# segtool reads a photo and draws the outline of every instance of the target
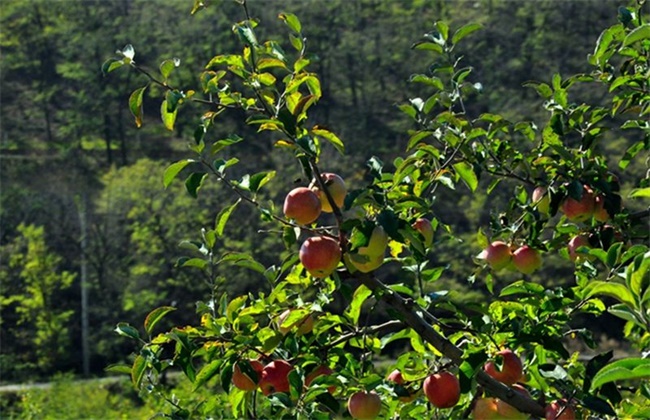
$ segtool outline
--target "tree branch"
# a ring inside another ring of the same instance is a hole
[[[424,312],[414,301],[403,297],[389,288],[371,274],[360,274],[355,276],[367,287],[374,292],[377,298],[382,300],[398,312],[402,317],[403,322],[415,330],[421,337],[432,345],[459,367],[463,362],[463,351],[433,329],[417,312]],[[477,383],[484,387],[492,395],[501,399],[519,410],[519,411],[543,418],[545,414],[544,408],[534,400],[514,390],[491,377],[484,370],[479,370],[476,374]]]

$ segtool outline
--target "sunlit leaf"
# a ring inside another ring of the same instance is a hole
[[[650,378],[650,359],[644,358],[624,358],[611,363],[602,368],[593,378],[591,386],[592,391],[607,383],[622,380],[633,380],[646,378]]]
[[[136,126],[139,128],[142,124],[143,108],[143,94],[147,87],[147,86],[137,89],[130,95],[129,100],[129,107],[135,119]]]
[[[163,184],[166,189],[171,183],[184,168],[191,163],[196,162],[192,159],[185,159],[187,160],[182,160],[174,163],[166,168],[163,177]]]
[[[231,205],[221,210],[217,216],[215,222],[215,231],[218,237],[222,237],[223,233],[228,220],[235,209],[241,200],[240,198]]]
[[[349,306],[347,313],[349,317],[354,324],[357,324],[361,312],[361,308],[366,299],[372,295],[372,291],[364,285],[361,285],[355,290],[352,301]]]
[[[144,324],[145,331],[149,334],[151,334],[153,329],[160,320],[166,315],[171,312],[176,310],[176,307],[166,306],[162,306],[164,307],[159,307],[150,312],[145,319]]]

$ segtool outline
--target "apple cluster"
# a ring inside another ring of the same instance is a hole
[[[524,245],[517,248],[503,241],[495,240],[478,255],[479,259],[485,260],[492,269],[497,271],[506,268],[515,269],[524,274],[530,274],[541,267],[542,261],[540,252],[528,245]],[[602,223],[608,222],[610,216],[605,207],[605,197],[601,194],[595,194],[593,189],[587,185],[583,185],[583,190],[579,201],[570,196],[563,197],[559,209],[570,222],[586,222],[592,219]],[[592,236],[581,233],[571,238],[567,245],[569,257],[572,261],[579,262],[590,259],[585,254],[583,247],[590,248],[595,241]],[[550,216],[551,197],[547,187],[539,186],[532,191],[532,204],[540,213]],[[604,229],[612,228],[605,224]]]
[[[397,399],[404,403],[412,402],[423,393],[428,401],[436,408],[443,409],[454,407],[459,401],[461,393],[459,379],[451,372],[443,369],[426,377],[419,388],[412,382],[406,381],[399,369],[395,369],[387,377],[387,382],[392,383]],[[254,391],[258,389],[266,396],[280,392],[289,394],[290,388],[289,376],[294,369],[287,360],[274,360],[265,365],[259,360],[242,360],[236,362],[233,369],[232,384],[243,391]],[[530,397],[528,390],[518,382],[524,380],[523,363],[519,356],[510,349],[504,349],[497,352],[492,359],[484,364],[483,369],[488,375],[510,387],[515,391]],[[487,396],[478,398],[473,402],[472,415],[475,420],[524,419],[528,417],[501,399]],[[355,419],[373,419],[379,416],[382,406],[382,399],[376,391],[354,391],[348,398],[347,406],[350,416]],[[563,399],[550,402],[545,409],[545,420],[575,420],[575,413],[570,403]],[[331,375],[335,372],[328,365],[321,364],[314,367],[305,377],[304,384],[308,389],[318,377]],[[301,324],[313,326],[313,321],[308,321],[309,316],[291,326],[300,328]],[[336,386],[332,385],[326,388],[331,395],[336,392]],[[288,311],[285,311],[280,318],[286,319]]]
[[[329,276],[337,267],[342,258],[350,272],[357,272],[367,273],[377,269],[383,264],[385,252],[388,246],[389,238],[382,226],[376,224],[370,234],[367,244],[347,252],[344,257],[339,243],[336,238],[324,235],[309,237],[302,243],[299,253],[299,258],[303,266],[313,277],[322,278]],[[323,173],[321,177],[322,183],[312,181],[309,187],[296,187],[285,196],[283,210],[285,217],[300,225],[308,225],[316,222],[322,212],[334,212],[333,204],[339,208],[343,206],[347,192],[347,187],[344,180],[339,175],[332,173]],[[425,218],[419,218],[411,225],[421,236],[422,242],[425,247],[430,247],[433,241],[434,230],[430,221]],[[321,190],[321,183],[326,189],[328,194]]]
[[[524,274],[531,274],[542,266],[542,259],[539,250],[533,248],[528,245],[524,245],[516,248],[502,241],[494,241],[484,250],[477,257],[486,261],[492,269],[497,270],[505,268],[513,268]]]
[[[523,364],[519,356],[510,349],[503,349],[496,353],[494,358],[485,363],[483,368],[486,373],[495,379],[509,386],[515,391],[524,395],[530,397],[528,390],[518,382],[524,380]],[[498,420],[502,419],[515,420],[523,420],[529,417],[525,414],[520,412],[514,407],[499,398],[487,397],[477,398],[474,404],[472,411],[474,420]],[[565,399],[552,402],[545,407],[545,420],[575,420],[575,412],[569,403]]]

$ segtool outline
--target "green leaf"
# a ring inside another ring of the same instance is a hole
[[[602,281],[593,281],[584,288],[585,298],[587,298],[598,295],[604,295],[612,297],[631,307],[636,308],[636,303],[632,294],[628,288],[622,284]]]
[[[629,164],[634,157],[642,150],[646,147],[643,140],[641,140],[631,145],[626,151],[624,155],[621,159],[618,166],[622,169],[626,169]]]
[[[523,280],[519,280],[503,288],[499,296],[502,297],[509,296],[514,294],[535,295],[542,295],[545,290],[544,286],[536,283],[528,282]]]
[[[640,188],[634,189],[629,193],[628,197],[633,198],[650,198],[650,187],[646,187],[644,188]]]
[[[131,378],[133,383],[136,388],[139,388],[141,384],[143,378],[147,367],[146,359],[139,354],[135,359],[131,369]]]
[[[203,181],[207,177],[207,173],[203,172],[192,172],[188,177],[185,182],[186,189],[193,198],[197,198],[198,194],[198,191],[202,185]]]
[[[220,262],[230,262],[236,265],[247,268],[251,269],[262,274],[266,271],[266,267],[260,263],[255,260],[252,256],[246,253],[229,253],[221,258]]]
[[[231,324],[237,317],[238,313],[244,306],[248,298],[248,295],[242,295],[232,300],[228,305],[226,311],[226,317]]]
[[[208,381],[214,377],[220,370],[222,364],[222,360],[218,359],[212,361],[201,368],[201,369],[196,376],[195,382],[193,387],[193,391],[196,391]]]
[[[439,54],[443,54],[443,50],[442,46],[436,43],[423,41],[417,43],[412,46],[413,49],[420,50],[426,50],[435,52]]]
[[[239,203],[240,203],[241,199],[239,199],[231,205],[221,210],[217,216],[215,222],[215,232],[220,238],[223,234],[225,227],[230,216]]]
[[[192,159],[185,159],[187,160],[182,160],[174,163],[166,168],[163,177],[163,184],[166,189],[171,183],[184,168],[191,163],[196,161]]]
[[[469,163],[463,162],[459,162],[453,165],[456,172],[468,187],[473,193],[475,191],[478,185],[478,179],[474,171],[473,167]]]
[[[122,322],[118,323],[114,331],[118,333],[119,335],[135,339],[137,340],[140,339],[139,333],[137,329],[129,325],[128,323],[127,323]]]
[[[590,390],[594,390],[607,383],[622,380],[630,380],[646,378],[650,377],[650,359],[638,358],[626,358],[615,361],[609,364],[604,367],[594,376]]]
[[[296,33],[300,33],[301,31],[301,24],[297,16],[291,13],[281,13],[280,15],[279,13],[279,18],[284,21],[291,30]]]
[[[635,29],[628,34],[623,41],[621,48],[625,47],[633,43],[643,40],[650,39],[650,24],[645,24]]]
[[[276,171],[263,171],[250,176],[249,183],[249,190],[255,193],[259,191],[260,189],[274,178],[276,174]]]
[[[178,109],[178,108],[174,106],[173,111],[170,111],[167,98],[161,103],[161,118],[164,125],[168,130],[173,131]]]
[[[318,126],[314,126],[312,130],[312,134],[316,136],[321,137],[325,139],[342,155],[344,155],[344,145],[340,138],[333,133],[326,129],[322,127]]]
[[[214,155],[216,154],[224,148],[243,141],[243,138],[233,134],[224,139],[222,139],[214,143],[211,148],[211,154]]]
[[[160,65],[160,72],[164,79],[167,79],[171,73],[174,69],[175,68],[179,66],[180,62],[180,60],[176,58],[172,59],[168,59],[163,61]]]
[[[247,417],[246,402],[246,391],[241,390],[236,387],[231,387],[230,392],[228,396],[228,401],[231,407],[232,413],[233,418],[240,418]]]
[[[128,365],[124,364],[112,364],[104,368],[104,371],[114,373],[128,374],[130,375],[132,371],[132,367]]]
[[[614,244],[609,248],[609,249],[607,253],[606,264],[608,267],[613,268],[616,264],[619,259],[623,245],[623,243],[619,242]]]
[[[461,40],[472,33],[478,30],[482,29],[482,25],[475,23],[469,23],[456,30],[452,37],[452,43],[457,44]]]
[[[111,58],[104,62],[102,66],[102,72],[104,76],[113,71],[121,67],[125,64],[123,60],[119,60],[114,58]]]
[[[138,128],[142,126],[143,104],[143,96],[145,89],[146,91],[147,86],[142,87],[133,91],[129,98],[129,107],[131,112],[135,118],[135,123]]]
[[[170,306],[164,306],[155,309],[149,313],[145,319],[144,324],[145,331],[150,335],[151,335],[153,329],[158,322],[167,314],[177,309]]]
[[[361,308],[366,299],[372,295],[372,291],[364,285],[362,284],[355,290],[352,301],[348,309],[347,314],[354,324],[357,324],[361,312]]]

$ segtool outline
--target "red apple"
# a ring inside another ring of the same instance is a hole
[[[347,188],[343,179],[338,175],[331,173],[324,173],[320,175],[322,180],[337,207],[342,209],[344,202],[347,192]],[[332,206],[330,204],[325,193],[320,190],[320,185],[315,179],[310,186],[313,191],[317,194],[321,202],[322,211],[327,212],[333,212]]]
[[[286,197],[284,202],[283,211],[286,217],[294,220],[300,224],[309,224],[315,221],[319,216],[321,212],[321,202],[318,196],[311,189],[304,187],[298,187],[289,192]]]
[[[424,239],[423,243],[427,248],[430,247],[433,241],[434,231],[431,223],[428,219],[424,218],[418,218],[411,226],[420,233]]]
[[[256,389],[261,379],[262,372],[264,367],[262,363],[257,360],[250,360],[246,361],[239,361],[235,363],[233,371],[232,382],[235,387],[245,391],[252,391]],[[253,378],[242,371],[240,365],[244,363],[248,363],[252,369],[257,374],[257,378]]]
[[[575,420],[575,413],[572,407],[568,405],[566,400],[562,400],[558,401],[554,401],[545,407],[545,420]]]
[[[407,403],[413,401],[417,396],[418,392],[408,388],[404,386],[406,382],[403,377],[401,373],[397,368],[388,375],[387,380],[396,384],[402,387],[398,395],[398,399],[403,402]]]
[[[586,185],[584,185],[581,199],[578,201],[571,197],[567,197],[561,204],[561,210],[570,221],[579,222],[586,221],[593,215],[595,202],[592,189]]]
[[[502,363],[495,363],[495,361],[488,361],[484,366],[484,371],[495,379],[507,385],[511,385],[520,380],[523,374],[523,366],[520,358],[511,350],[507,349],[498,352],[497,357]]]
[[[536,250],[526,245],[524,245],[513,252],[512,259],[513,264],[517,270],[525,274],[530,274],[536,270],[541,267],[542,261],[540,253]]]
[[[547,188],[539,186],[534,189],[532,195],[532,204],[537,207],[537,209],[541,214],[549,215],[550,209],[550,198],[548,194]]]
[[[348,400],[348,410],[351,416],[355,419],[373,419],[377,417],[381,410],[381,400],[378,394],[374,391],[368,392],[362,390],[351,395]]]
[[[494,241],[482,252],[479,254],[478,258],[485,259],[492,268],[492,269],[497,270],[507,267],[511,263],[512,255],[510,246],[504,242],[500,241]]]
[[[317,377],[325,375],[329,375],[333,374],[332,369],[325,365],[320,365],[313,370],[305,377],[305,387],[309,387],[311,384]],[[336,388],[335,386],[328,387],[328,392],[331,394],[335,392]]]
[[[580,247],[587,247],[591,248],[591,246],[587,236],[585,235],[579,235],[574,237],[569,241],[568,246],[568,250],[570,259],[575,262],[578,258],[582,258],[583,256],[588,259],[590,256],[582,254],[578,251]]]
[[[281,360],[276,360],[266,365],[262,371],[261,378],[259,385],[264,395],[269,395],[273,393],[280,392],[288,393],[290,390],[290,385],[288,377],[293,368],[287,361]]]
[[[292,311],[290,309],[286,309],[279,317],[277,322],[279,330],[284,336],[295,327],[298,327],[296,334],[297,336],[301,336],[310,332],[313,330],[314,323],[314,319],[311,314],[306,314],[303,318],[298,320],[294,322],[289,325],[283,325],[286,319],[291,315]]]
[[[329,237],[320,236],[318,237],[311,237],[304,241],[300,249],[299,256],[301,262],[307,271],[313,276],[319,278],[323,278],[328,276],[335,270],[339,263],[341,258],[341,250],[337,241]]]
[[[457,404],[460,397],[460,384],[458,378],[450,372],[445,371],[428,376],[423,383],[423,390],[428,400],[435,406],[439,408],[448,408]]]
[[[603,195],[598,195],[594,200],[594,211],[593,215],[596,220],[600,222],[607,222],[610,218],[608,213],[604,206],[605,199]]]

